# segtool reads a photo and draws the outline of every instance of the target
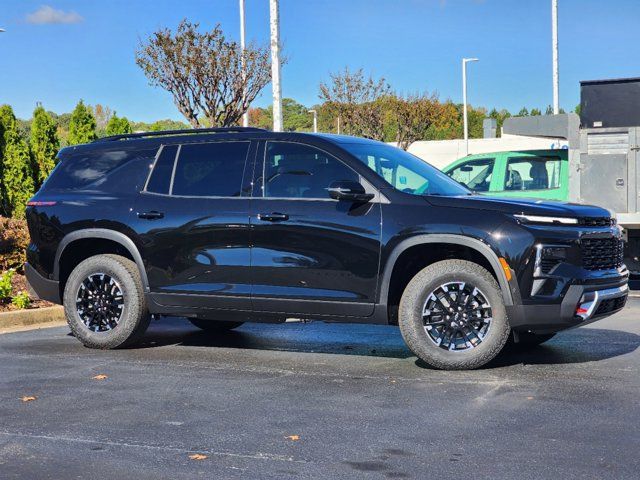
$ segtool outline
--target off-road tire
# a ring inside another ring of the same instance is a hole
[[[127,258],[113,254],[102,254],[88,258],[77,265],[70,275],[66,283],[63,298],[66,319],[72,332],[86,347],[100,349],[112,349],[126,347],[134,344],[142,337],[150,322],[150,316],[148,312],[140,273],[136,264]],[[76,301],[78,290],[83,281],[89,276],[98,272],[107,274],[117,281],[122,291],[124,302],[120,319],[116,327],[109,331],[101,332],[90,331],[79,316],[76,306]]]
[[[501,291],[495,279],[486,269],[475,263],[462,260],[446,260],[431,264],[416,274],[409,282],[402,295],[399,310],[399,326],[403,337],[407,345],[422,361],[435,368],[446,370],[459,370],[479,368],[495,358],[505,345],[509,337],[510,328]],[[482,291],[491,305],[492,320],[491,326],[482,342],[474,348],[461,351],[450,352],[438,346],[429,338],[423,322],[422,311],[428,296],[439,286],[450,282],[466,282],[474,285]]]
[[[193,318],[188,318],[189,321],[195,326],[205,331],[210,332],[222,332],[234,329],[244,324],[244,322],[223,321],[217,320],[212,320]]]

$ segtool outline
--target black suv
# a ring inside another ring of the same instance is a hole
[[[73,334],[89,348],[114,348],[132,344],[142,336],[152,316],[184,316],[201,329],[218,331],[235,328],[245,322],[280,322],[299,319],[398,325],[409,348],[428,365],[446,369],[477,368],[494,358],[508,342],[539,345],[558,331],[609,315],[623,308],[627,297],[628,272],[622,261],[621,231],[608,211],[598,207],[535,201],[498,199],[479,196],[416,157],[385,143],[345,136],[269,132],[264,130],[236,128],[162,132],[111,137],[61,150],[57,167],[29,204],[27,214],[31,239],[26,270],[30,285],[40,297],[63,305]]]

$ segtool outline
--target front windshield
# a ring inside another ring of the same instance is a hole
[[[431,195],[452,196],[467,195],[472,194],[469,190],[446,175],[417,157],[398,148],[384,144],[378,144],[373,143],[340,143],[342,147],[374,171],[395,188],[406,193],[417,195]]]

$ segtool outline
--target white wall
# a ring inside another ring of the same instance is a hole
[[[500,138],[480,139],[469,139],[469,154],[489,153],[494,152],[520,150],[541,150],[568,147],[568,142],[563,139],[532,137],[513,135],[504,135]],[[464,156],[464,139],[428,141],[416,141],[409,147],[408,151],[438,168],[442,169],[454,161]]]

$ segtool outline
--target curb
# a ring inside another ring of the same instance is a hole
[[[50,326],[56,326],[61,325],[66,322],[63,306],[54,306],[50,307],[4,312],[0,313],[0,331],[6,330],[25,329],[29,327],[38,328]]]

